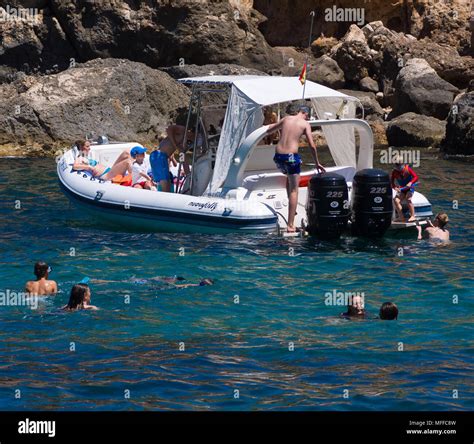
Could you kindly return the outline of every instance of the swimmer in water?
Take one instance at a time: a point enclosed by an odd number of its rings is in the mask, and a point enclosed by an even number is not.
[[[348,303],[347,312],[341,314],[341,317],[350,318],[354,317],[355,318],[365,318],[366,314],[364,300],[363,296],[357,295],[352,297],[352,301],[349,305]]]
[[[448,215],[445,213],[438,213],[433,223],[428,220],[428,225],[422,233],[422,226],[417,226],[418,234],[418,240],[422,239],[424,233],[428,238],[430,240],[436,240],[444,242],[449,242],[450,239],[449,232],[445,227],[449,221]]]
[[[380,319],[385,320],[397,320],[398,316],[398,308],[394,303],[390,302],[386,302],[384,303],[383,303],[380,309],[379,314]]]
[[[98,307],[90,305],[91,297],[91,293],[90,289],[88,285],[84,283],[80,283],[74,285],[71,290],[70,296],[68,304],[63,307],[62,306],[62,310],[69,311],[74,311],[84,309],[94,310],[98,310]]]
[[[49,274],[52,270],[47,263],[40,261],[35,264],[34,269],[34,273],[36,277],[36,281],[28,281],[25,285],[25,290],[32,295],[41,296],[54,294],[58,292],[57,283],[53,280],[48,280]]]
[[[160,276],[149,278],[137,278],[135,275],[130,278],[125,280],[111,280],[93,279],[89,280],[93,283],[130,283],[138,285],[142,285],[159,282],[163,282],[169,284],[173,284],[177,281],[182,281],[186,279],[180,276],[176,276],[168,277]]]
[[[173,284],[175,287],[180,288],[194,287],[201,286],[205,286],[212,285],[214,284],[214,280],[209,278],[204,278],[206,279],[202,279],[198,284],[193,283],[179,284]]]

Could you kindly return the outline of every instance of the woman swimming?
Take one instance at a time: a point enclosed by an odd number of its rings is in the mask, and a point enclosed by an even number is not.
[[[80,283],[74,285],[71,290],[70,296],[68,304],[63,307],[62,306],[62,310],[69,311],[74,311],[84,309],[98,310],[98,307],[90,305],[91,297],[91,293],[90,289],[88,285],[84,283]]]

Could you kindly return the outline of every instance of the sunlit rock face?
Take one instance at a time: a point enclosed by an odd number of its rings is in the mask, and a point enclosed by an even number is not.
[[[282,46],[286,45],[297,46],[307,45],[310,20],[309,13],[313,8],[315,12],[314,33],[316,37],[322,34],[341,38],[352,23],[356,23],[360,26],[373,21],[382,21],[385,26],[394,31],[410,34],[417,38],[429,37],[435,42],[449,44],[464,52],[469,49],[471,38],[471,32],[469,27],[470,7],[470,2],[463,0],[407,0],[390,1],[384,0],[373,0],[365,2],[358,0],[341,0],[337,2],[330,0],[323,0],[316,2],[309,0],[301,0],[297,2],[290,0],[254,0],[253,7],[268,19],[260,24],[260,29],[270,44]],[[336,9],[356,8],[360,10],[360,16],[351,21],[340,20],[332,11]],[[363,18],[364,24],[357,23],[358,18]]]

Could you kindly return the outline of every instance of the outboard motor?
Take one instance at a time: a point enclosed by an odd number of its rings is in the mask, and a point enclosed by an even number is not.
[[[352,234],[371,237],[382,237],[391,224],[393,208],[392,195],[392,190],[389,176],[385,171],[377,169],[364,169],[356,173],[353,179],[351,199],[352,207]]]
[[[321,173],[313,176],[308,185],[308,195],[306,209],[308,221],[308,232],[321,238],[328,239],[338,238],[347,226],[350,214],[347,184],[344,177],[335,173]]]

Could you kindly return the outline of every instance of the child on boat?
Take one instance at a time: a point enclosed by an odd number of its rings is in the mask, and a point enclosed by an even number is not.
[[[407,222],[412,222],[416,220],[414,206],[412,202],[412,197],[414,193],[414,188],[418,181],[418,176],[409,165],[404,163],[402,157],[398,156],[395,160],[395,165],[391,175],[391,185],[393,189],[395,189],[397,193],[394,202],[395,207],[398,217],[397,221],[405,222],[402,206],[402,202],[406,201],[408,205],[410,216]]]
[[[36,277],[36,281],[30,281],[26,282],[25,286],[25,290],[32,295],[40,296],[54,294],[58,291],[57,287],[57,283],[53,280],[48,280],[49,274],[52,270],[47,263],[40,261],[35,264],[34,269],[34,273]]]
[[[130,154],[134,161],[132,165],[132,185],[134,188],[138,188],[156,191],[157,190],[152,179],[148,174],[150,167],[149,163],[145,161],[145,156],[146,148],[138,146],[131,148]]]
[[[62,310],[69,311],[74,311],[83,309],[98,310],[98,307],[90,305],[91,297],[91,292],[89,286],[85,283],[78,283],[72,287],[68,304],[63,307],[62,306]]]

